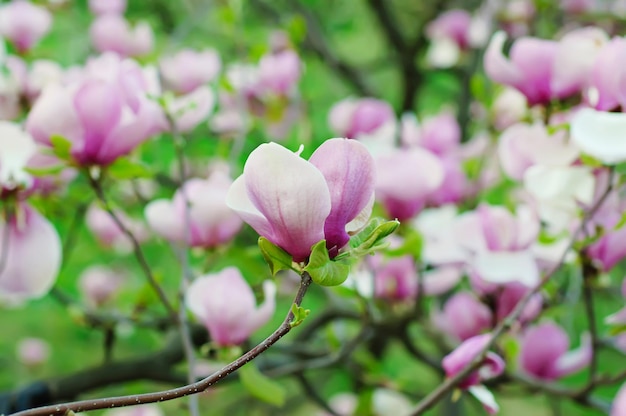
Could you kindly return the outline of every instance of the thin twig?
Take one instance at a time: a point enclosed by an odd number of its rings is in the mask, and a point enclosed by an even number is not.
[[[149,283],[159,298],[161,302],[167,310],[169,315],[173,322],[178,322],[177,314],[164,292],[162,288],[156,280],[149,265],[139,242],[133,233],[123,222],[113,209],[110,204],[106,196],[99,180],[94,178],[88,171],[88,180],[94,190],[99,201],[102,203],[105,210],[118,227],[127,237],[131,242],[135,256],[143,272]]]
[[[290,309],[283,323],[267,338],[246,353],[217,372],[197,382],[173,389],[157,392],[134,395],[79,401],[70,403],[47,406],[16,413],[12,416],[64,416],[68,411],[81,412],[93,410],[128,406],[166,401],[202,392],[213,386],[240,368],[260,355],[277,342],[292,329],[292,322],[295,317],[291,309]],[[312,281],[310,276],[304,272],[299,289],[294,299],[293,304],[299,307]]]

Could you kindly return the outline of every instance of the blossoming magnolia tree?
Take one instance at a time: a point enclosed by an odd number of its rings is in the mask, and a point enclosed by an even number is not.
[[[231,414],[410,415],[554,414],[626,416],[626,189],[626,5],[620,0],[402,1],[159,1],[91,0],[87,2],[14,0],[0,4],[0,325],[0,415],[70,415],[89,411],[110,416]]]

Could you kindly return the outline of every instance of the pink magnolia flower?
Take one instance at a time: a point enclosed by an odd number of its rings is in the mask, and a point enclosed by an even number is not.
[[[400,221],[409,219],[419,212],[425,205],[428,198],[444,183],[445,173],[444,166],[439,158],[430,152],[418,147],[407,149],[395,149],[387,154],[379,156],[376,160],[378,176],[376,184],[376,197],[382,204],[390,217],[399,219]]]
[[[184,49],[172,56],[161,58],[159,66],[164,83],[167,88],[179,93],[189,93],[201,86],[210,82],[216,78],[221,68],[221,61],[217,52],[212,49],[206,49],[202,51],[196,51],[189,49]]]
[[[516,89],[507,87],[498,95],[493,104],[491,109],[493,113],[493,123],[498,130],[503,130],[523,120],[528,110],[525,96]]]
[[[531,125],[522,123],[515,124],[506,129],[499,138],[498,155],[503,169],[508,176],[517,180],[522,180],[527,169],[533,165],[556,166],[568,166],[578,159],[580,152],[578,148],[568,141],[566,132],[561,130],[551,135],[543,124],[537,122]]]
[[[0,34],[11,41],[21,53],[25,52],[33,47],[50,29],[52,22],[52,16],[46,9],[35,5],[26,0],[16,0],[0,6]]]
[[[273,315],[275,308],[275,300],[276,288],[272,281],[266,281],[263,286],[265,298],[263,304],[257,307],[254,294],[238,269],[234,267],[229,267],[217,273],[205,275],[198,278],[187,289],[185,300],[187,306],[196,317],[207,327],[213,341],[220,346],[239,345],[244,341],[256,330],[266,323]]]
[[[132,250],[131,242],[121,229],[106,211],[93,203],[88,209],[86,215],[86,225],[96,237],[100,243],[106,247],[112,247],[121,252],[128,252]],[[120,211],[115,213],[122,222],[133,234],[138,241],[141,242],[148,238],[148,234],[143,224],[126,216],[123,212]]]
[[[414,299],[418,291],[418,277],[414,259],[410,255],[385,259],[382,254],[376,254],[369,263],[373,270],[374,276],[374,297],[381,299],[385,299],[391,301],[402,301]]]
[[[161,236],[172,242],[182,242],[186,241],[185,218],[186,214],[190,221],[186,244],[193,247],[214,247],[229,242],[241,228],[242,222],[238,215],[231,210],[226,204],[226,196],[233,181],[225,174],[217,170],[207,180],[197,179],[192,179],[186,182],[183,188],[178,190],[172,200],[161,199],[153,201],[145,207],[145,215],[150,227]],[[190,206],[186,208],[186,200]],[[184,212],[188,208],[188,214]]]
[[[301,76],[302,64],[299,57],[295,51],[291,50],[286,50],[275,53],[264,55],[259,62],[259,82],[261,90],[270,92],[274,94],[286,96],[294,89]]]
[[[513,282],[502,286],[495,291],[496,317],[499,322],[505,319],[515,308],[519,302],[531,289],[521,283]],[[523,310],[519,318],[520,324],[525,324],[532,321],[541,313],[543,304],[543,296],[539,293],[532,296],[530,300]]]
[[[551,87],[555,95],[559,97],[563,97],[585,91],[592,81],[592,73],[597,57],[605,44],[609,41],[608,36],[602,29],[594,27],[585,27],[568,32],[558,43],[554,60],[554,67],[552,72]]]
[[[571,136],[573,141],[582,151],[608,165],[614,165],[626,160],[626,135],[625,131],[626,123],[626,114],[602,111],[598,111],[587,108],[579,111],[575,114],[571,122]]]
[[[147,97],[147,92],[141,84],[144,80],[140,68],[132,61],[122,61],[112,56],[99,60],[104,66],[101,70],[107,69],[106,78],[98,76],[93,71],[93,63],[88,64],[84,77],[75,84],[66,87],[51,85],[44,90],[29,114],[26,123],[27,129],[40,144],[49,145],[51,136],[60,135],[71,142],[71,154],[75,162],[81,166],[94,165],[109,165],[119,157],[128,154],[138,145],[163,128],[164,121],[163,114],[158,105]]]
[[[36,152],[37,147],[31,135],[24,131],[18,124],[6,121],[0,121],[0,199],[4,192],[11,192],[20,189],[28,189],[32,184],[32,178],[24,169],[29,161]]]
[[[374,176],[374,162],[367,149],[360,143],[346,139],[329,139],[314,152],[309,161],[275,143],[263,144],[253,151],[246,162],[243,174],[233,184],[227,196],[227,204],[260,234],[292,255],[294,260],[299,262],[307,260],[313,245],[324,239],[333,258],[349,239],[348,232],[358,229],[367,221],[373,200]]]
[[[50,345],[44,340],[40,338],[22,338],[17,345],[16,351],[18,360],[23,364],[29,367],[35,367],[44,363],[49,359],[50,353]]]
[[[578,14],[593,11],[596,7],[597,0],[561,0],[560,5],[563,10],[568,13]]]
[[[452,9],[441,14],[426,26],[426,33],[431,40],[446,38],[454,41],[460,49],[466,49],[469,45],[469,31],[472,17],[469,12],[459,9]]]
[[[79,277],[79,287],[83,296],[89,304],[95,307],[101,306],[108,302],[123,284],[123,279],[120,273],[104,266],[94,265],[84,270]]]
[[[494,323],[491,310],[474,296],[467,292],[458,292],[446,301],[443,310],[435,314],[434,319],[435,324],[445,333],[451,336],[458,341],[464,341],[470,338],[478,335],[490,329]]]
[[[499,409],[492,394],[480,382],[498,376],[504,371],[505,363],[501,357],[492,352],[488,352],[480,368],[472,373],[458,385],[461,389],[466,389],[479,400],[490,414],[496,414]],[[486,347],[490,340],[492,334],[483,334],[467,339],[451,353],[444,357],[442,364],[447,377],[452,377],[459,373],[473,361],[482,351]]]
[[[612,111],[619,107],[626,107],[626,71],[623,64],[626,58],[626,38],[620,37],[615,37],[602,47],[595,57],[591,74],[590,87],[587,93],[587,99],[590,105],[598,110],[605,111]]]
[[[127,0],[89,0],[89,8],[91,12],[97,15],[110,14],[115,14],[120,15],[124,13],[126,9],[127,5]]]
[[[46,294],[54,284],[61,265],[61,241],[56,231],[50,222],[28,205],[24,204],[18,206],[14,215],[7,220],[0,220],[0,234],[7,237],[0,240],[0,253],[3,253],[3,266],[0,270],[0,297],[17,302],[38,298]]]
[[[201,86],[191,92],[182,96],[176,97],[167,103],[168,111],[172,117],[177,130],[184,133],[192,131],[202,122],[208,118],[213,109],[215,102],[215,98],[212,90],[207,86]]]
[[[122,15],[114,14],[105,14],[96,18],[93,22],[90,28],[90,35],[94,48],[99,52],[114,52],[124,57],[135,56],[141,56],[149,54],[154,49],[154,35],[151,26],[145,22],[137,23],[132,29],[127,20]]]
[[[395,130],[395,115],[391,106],[386,102],[370,98],[357,99],[351,98],[347,98],[335,104],[331,109],[329,115],[329,123],[332,130],[340,136],[350,138],[357,139],[363,136],[377,136],[381,134],[387,136]]]
[[[458,242],[472,254],[469,264],[474,272],[487,282],[503,284],[516,281],[531,287],[539,281],[539,269],[535,258],[530,248],[538,236],[540,224],[538,219],[527,207],[519,207],[515,217],[504,208],[498,206],[480,205],[477,210],[465,213],[460,216],[455,226]]]
[[[62,82],[64,74],[63,68],[57,62],[49,60],[39,59],[32,63],[25,77],[23,89],[25,94],[31,102],[34,102],[44,88],[51,84]]]
[[[593,218],[594,224],[602,226],[604,230],[600,238],[585,249],[585,253],[604,271],[609,271],[615,267],[618,263],[626,257],[626,227],[623,226],[617,229],[615,228],[621,221],[623,211],[604,209]]]
[[[485,71],[492,80],[515,88],[525,95],[530,106],[549,102],[552,98],[561,98],[552,89],[551,84],[553,69],[557,48],[557,42],[528,37],[523,37],[516,40],[512,47],[508,58],[504,56],[502,49],[506,40],[506,33],[497,31],[493,36],[485,53],[484,60]]]
[[[569,345],[569,339],[565,331],[555,323],[547,322],[527,329],[522,339],[519,360],[519,364],[522,371],[536,378],[549,381],[556,380],[578,371],[589,365],[592,355],[591,339],[587,336],[581,337],[581,346],[576,350],[568,351]]]
[[[401,122],[401,140],[404,145],[410,147],[415,146],[419,146],[424,148],[439,156],[448,155],[458,150],[460,145],[461,133],[457,120],[451,112],[444,111],[436,115],[425,118],[420,126],[414,115],[410,114],[403,115]]]

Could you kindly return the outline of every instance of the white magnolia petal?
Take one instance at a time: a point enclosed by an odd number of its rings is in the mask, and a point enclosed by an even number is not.
[[[477,385],[475,386],[469,386],[468,390],[485,408],[489,414],[497,414],[499,411],[499,406],[495,400],[494,394],[483,385]]]
[[[144,213],[146,220],[151,228],[162,237],[171,242],[181,242],[185,240],[183,218],[180,218],[171,202],[165,199],[160,199],[150,202],[146,207]]]
[[[538,266],[530,251],[502,252],[492,252],[486,251],[477,254],[473,264],[476,271],[484,280],[494,283],[501,283],[519,282],[527,286],[532,287],[538,283],[540,276]]]
[[[571,133],[573,141],[585,152],[606,164],[610,165],[619,163],[626,160],[626,114],[622,113],[612,113],[597,111],[590,109],[583,109],[576,113],[571,123]]]

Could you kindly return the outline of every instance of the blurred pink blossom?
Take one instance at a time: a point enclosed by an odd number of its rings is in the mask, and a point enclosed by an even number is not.
[[[44,363],[49,359],[50,353],[50,345],[44,340],[40,338],[23,338],[17,343],[16,353],[18,360],[23,364],[29,367],[33,367],[38,366]]]
[[[186,222],[185,216],[188,215],[189,225],[187,244],[193,247],[215,247],[229,242],[241,228],[243,223],[237,214],[226,205],[226,196],[233,181],[224,172],[216,171],[207,180],[197,179],[191,179],[186,182],[183,188],[178,190],[172,200],[161,199],[153,201],[146,206],[145,213],[146,219],[151,228],[157,233],[168,240],[174,242],[184,242],[186,232],[185,228]],[[188,214],[184,213],[188,208]]]
[[[381,134],[386,135],[395,131],[395,115],[392,108],[387,102],[371,98],[356,99],[354,98],[347,98],[335,104],[334,104],[329,113],[329,123],[332,130],[337,134],[342,137],[358,139],[362,136],[377,136]]]
[[[0,220],[0,234],[7,237],[0,240],[0,251],[3,255],[5,260],[0,273],[0,298],[19,303],[25,300],[38,298],[46,294],[54,284],[62,262],[61,241],[53,225],[33,208],[25,204],[20,204],[11,218]]]
[[[458,292],[447,300],[442,310],[434,313],[433,320],[440,330],[449,335],[456,341],[463,341],[480,334],[490,329],[494,323],[491,310],[473,295],[468,292]]]
[[[12,42],[21,54],[31,49],[50,29],[52,24],[52,17],[49,11],[26,0],[16,0],[0,6],[0,34]]]
[[[90,35],[93,46],[99,52],[114,52],[124,57],[130,57],[147,55],[154,49],[154,35],[151,26],[145,22],[139,22],[132,28],[129,23],[123,16],[116,14],[104,14],[96,18],[93,22],[90,29]]]
[[[83,296],[90,305],[98,308],[108,302],[119,289],[123,283],[123,279],[119,272],[117,272],[107,267],[98,265],[94,265],[89,267],[82,272],[78,280],[79,287]]]
[[[171,56],[167,56],[160,59],[159,67],[163,78],[164,85],[168,88],[179,93],[188,93],[193,91],[199,87],[208,83],[215,79],[219,74],[221,67],[221,61],[218,53],[212,49],[206,49],[201,51],[197,51],[190,49],[184,49]]]
[[[217,273],[205,275],[198,278],[187,289],[185,300],[187,306],[196,317],[207,327],[213,342],[220,346],[239,345],[244,341],[256,330],[266,323],[273,315],[275,308],[275,299],[276,289],[274,283],[270,281],[265,281],[263,286],[264,294],[264,301],[260,306],[256,306],[255,298],[252,290],[237,268],[229,267]]]
[[[568,351],[569,345],[569,338],[565,331],[554,323],[546,322],[527,329],[521,341],[521,351],[519,357],[519,364],[522,371],[536,378],[549,381],[556,380],[573,373],[579,371],[589,365],[593,353],[590,337],[583,335],[579,349]]]
[[[89,8],[91,12],[97,15],[110,14],[115,14],[120,15],[124,13],[126,9],[127,5],[127,0],[89,0]]]
[[[108,212],[101,208],[96,204],[92,204],[88,209],[86,215],[86,225],[104,247],[112,247],[121,252],[129,252],[132,248],[131,242],[124,232],[120,229],[116,223],[111,217]],[[126,228],[128,228],[139,242],[145,241],[148,236],[147,231],[142,223],[130,218],[120,211],[116,211],[116,215],[122,222]]]

